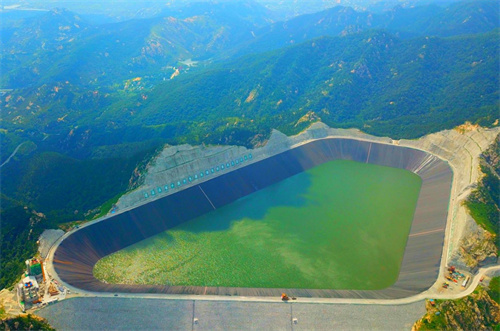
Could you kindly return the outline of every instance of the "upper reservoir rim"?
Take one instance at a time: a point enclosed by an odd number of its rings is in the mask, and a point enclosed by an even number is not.
[[[370,143],[370,149],[372,144],[390,146],[399,150],[405,150],[409,151],[414,150],[435,157],[446,164],[452,175],[453,173],[453,167],[447,160],[424,149],[407,146],[402,146],[395,144],[393,140],[390,142],[357,137],[335,136],[328,136],[313,139],[309,139],[296,143],[289,148],[269,156],[244,165],[229,172],[223,173],[202,182],[193,185],[187,186],[172,195],[178,194],[194,186],[213,181],[222,176],[242,169],[288,151],[297,150],[297,149],[316,142],[327,141],[334,141],[338,140],[345,141]],[[119,213],[113,215],[109,215],[97,220],[91,222],[77,229],[75,229],[65,234],[54,246],[50,252],[49,262],[54,272],[61,281],[67,285],[69,285],[59,277],[52,264],[53,257],[62,242],[83,229],[93,226],[108,219],[112,218],[145,205],[167,198],[169,196],[165,196],[124,210]],[[411,290],[406,294],[415,295],[415,291]],[[407,169],[418,175],[423,179],[421,175],[418,172]],[[448,202],[446,205],[446,214],[448,211]],[[75,288],[76,292],[83,290]],[[444,221],[446,225],[447,214]],[[367,161],[370,155],[369,154],[366,163],[372,163]],[[448,199],[450,192],[448,188]],[[450,189],[452,181],[450,181]],[[422,187],[425,181],[423,180]],[[98,292],[90,292],[93,293],[100,293]]]

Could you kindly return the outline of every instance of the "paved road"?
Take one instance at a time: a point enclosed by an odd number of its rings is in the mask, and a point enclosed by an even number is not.
[[[15,148],[15,149],[11,155],[0,165],[0,169],[2,167],[10,161],[13,156],[15,156],[15,155],[19,149],[23,144],[27,143],[28,142],[24,142],[20,144]]]

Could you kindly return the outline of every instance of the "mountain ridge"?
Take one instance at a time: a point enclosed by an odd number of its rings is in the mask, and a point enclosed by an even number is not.
[[[444,37],[466,33],[477,33],[486,32],[498,27],[498,22],[495,18],[499,16],[499,9],[493,1],[478,1],[473,3],[467,2],[458,2],[444,8],[432,4],[415,7],[406,8],[399,5],[388,11],[381,13],[374,13],[363,11],[356,11],[350,7],[337,6],[320,12],[298,16],[285,22],[276,22],[257,31],[255,40],[245,41],[236,51],[237,55],[266,51],[298,43],[324,35],[339,36],[355,33],[369,29],[384,29],[401,37],[406,38],[435,35]],[[461,25],[459,19],[463,19]]]
[[[2,73],[0,83],[3,88],[19,88],[69,80],[73,84],[83,85],[108,86],[139,76],[149,76],[151,80],[157,82],[175,77],[181,62],[189,59],[206,60],[202,65],[208,65],[213,61],[222,61],[252,53],[258,53],[296,44],[325,35],[346,35],[370,29],[385,29],[403,38],[426,35],[449,36],[466,32],[483,33],[499,27],[499,8],[492,1],[460,2],[444,8],[429,5],[412,8],[396,7],[392,10],[379,14],[356,11],[349,7],[338,6],[318,13],[303,15],[284,22],[278,22],[263,26],[272,20],[272,15],[263,7],[254,2],[242,1],[231,5],[227,3],[217,4],[191,5],[185,13],[182,9],[164,11],[164,15],[170,14],[178,16],[161,16],[100,25],[91,25],[82,21],[77,14],[64,10],[51,11],[41,16],[23,21],[27,25],[21,29],[9,28],[2,30],[1,47],[7,51],[0,56]],[[182,68],[179,73],[195,68]]]
[[[42,89],[32,89],[25,99],[16,97],[0,100],[7,111],[2,120],[2,127],[13,133],[22,122],[27,133],[44,140],[44,144],[53,143],[68,151],[74,148],[82,153],[81,143],[87,148],[127,138],[126,142],[161,138],[173,143],[190,142],[229,143],[249,146],[256,136],[265,136],[274,128],[289,134],[298,132],[315,119],[321,119],[330,126],[356,127],[378,135],[411,138],[460,124],[467,120],[490,124],[495,121],[495,110],[498,105],[496,56],[498,49],[499,29],[488,33],[443,38],[437,37],[422,37],[414,39],[402,39],[382,30],[373,30],[342,37],[322,37],[286,48],[261,54],[257,57],[250,55],[180,76],[151,88],[118,94],[101,90],[88,91],[69,84],[47,85]],[[71,131],[70,145],[62,141]]]

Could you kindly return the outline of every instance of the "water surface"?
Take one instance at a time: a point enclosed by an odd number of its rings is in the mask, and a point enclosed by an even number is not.
[[[397,279],[421,184],[421,178],[406,170],[342,160],[336,160],[321,165],[266,188],[221,208],[115,253],[99,261],[94,270],[97,278],[113,283],[240,287],[342,289],[372,290],[385,288],[393,284]]]

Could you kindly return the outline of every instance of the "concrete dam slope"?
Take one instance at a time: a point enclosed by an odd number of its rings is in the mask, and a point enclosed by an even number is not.
[[[411,296],[430,288],[438,277],[443,247],[453,173],[448,163],[435,156],[420,150],[381,143],[343,138],[327,138],[312,141],[198,184],[83,228],[73,233],[61,242],[54,254],[53,265],[61,280],[74,287],[88,291],[102,292],[189,294],[255,296],[279,296],[283,292],[302,297],[391,299]],[[391,287],[380,290],[338,290],[247,288],[142,285],[106,284],[93,277],[93,267],[100,259],[121,249],[225,205],[254,192],[323,163],[341,159],[405,169],[414,172],[422,178],[422,184],[398,279]]]

